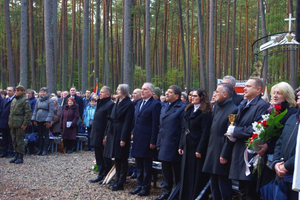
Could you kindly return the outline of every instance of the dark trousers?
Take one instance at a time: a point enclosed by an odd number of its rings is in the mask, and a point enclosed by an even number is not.
[[[38,126],[38,148],[41,150],[47,151],[49,143],[49,129],[47,129],[45,123],[47,122],[37,122]]]
[[[260,197],[256,190],[256,181],[244,181],[240,180],[239,183],[239,190],[241,194],[242,198],[242,200],[256,200],[260,199]]]
[[[63,139],[63,144],[64,148],[68,151],[69,150],[73,150],[73,146],[75,142],[75,140],[69,139]]]
[[[12,142],[12,138],[10,133],[10,129],[1,129],[2,135],[2,151],[1,153],[5,155],[14,155],[14,151]]]
[[[286,182],[287,192],[287,199],[290,200],[298,200],[298,194],[299,196],[298,192],[292,190],[292,183],[290,183]]]
[[[98,147],[94,147],[95,153],[96,164],[97,164],[99,171],[98,176],[104,178],[110,170],[112,167],[112,163],[111,159],[103,156],[103,152],[104,148],[103,146],[100,147],[96,146]]]
[[[179,162],[170,162],[162,161],[162,172],[164,184],[163,185],[163,194],[170,194],[172,190],[173,184],[174,182],[176,186],[180,181],[180,175],[181,163]]]
[[[137,172],[137,187],[140,188],[145,191],[149,191],[150,190],[152,169],[152,158],[135,158],[135,164]]]
[[[127,172],[128,168],[128,159],[126,158],[115,158],[116,175],[116,182],[117,180],[119,184],[124,184],[126,181]]]
[[[88,127],[86,128],[87,132],[88,136],[87,134],[88,142],[87,149],[91,150],[92,148],[90,144],[90,137],[91,131],[91,127]]]
[[[211,182],[210,186],[212,194],[214,200],[231,200],[232,198],[232,181],[227,177],[229,176],[223,176],[219,175],[211,174]]]

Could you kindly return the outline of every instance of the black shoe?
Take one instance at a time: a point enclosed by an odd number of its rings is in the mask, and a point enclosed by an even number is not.
[[[31,153],[29,149],[26,153],[26,155],[31,155]]]
[[[42,154],[42,150],[40,148],[37,153],[34,155],[41,155]]]
[[[105,177],[100,181],[97,183],[102,184],[104,182],[105,178]]]
[[[94,183],[98,182],[104,179],[102,178],[104,177],[97,176],[97,178],[89,180],[89,182]]]
[[[87,149],[89,148],[85,149],[85,151],[91,151],[91,149]]]
[[[124,190],[124,188],[123,184],[118,183],[118,184],[112,186],[112,191]]]
[[[163,194],[159,197],[155,198],[155,200],[163,200],[168,199],[169,195],[170,194]]]
[[[0,154],[0,158],[6,157],[8,154]]]
[[[144,190],[140,191],[137,195],[142,196],[148,196],[149,195],[149,191]]]
[[[15,164],[19,164],[23,163],[23,154],[20,153],[17,160],[16,159]]]
[[[138,194],[141,190],[141,188],[136,188],[135,190],[127,192],[130,194]]]
[[[114,183],[109,184],[109,188],[112,188],[113,186],[118,184],[118,181],[117,180],[113,182]]]
[[[42,156],[46,156],[47,155],[47,151],[42,151],[44,152],[40,155]]]
[[[130,177],[130,179],[136,179],[137,177],[137,175],[135,171]]]
[[[69,150],[68,149],[67,154],[70,154],[74,151],[70,150]]]
[[[19,154],[17,153],[15,153],[15,155],[14,159],[13,159],[8,162],[12,163],[15,163],[17,161]]]
[[[8,158],[12,158],[16,155],[14,154],[9,154],[5,157]]]

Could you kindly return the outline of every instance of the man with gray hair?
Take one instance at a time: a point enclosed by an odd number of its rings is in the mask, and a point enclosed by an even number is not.
[[[111,113],[112,107],[113,109],[114,104],[111,100],[110,96],[111,94],[111,89],[107,86],[103,86],[100,91],[100,99],[97,100],[97,107],[94,115],[93,126],[92,124],[91,134],[90,138],[91,146],[93,146],[95,151],[95,157],[99,172],[97,177],[95,179],[91,179],[90,182],[94,183],[97,182],[102,183],[104,179],[104,178],[112,166],[111,158],[107,158],[103,156],[103,152],[104,148],[103,144],[103,140],[106,128],[108,122],[107,118]]]
[[[159,101],[155,100],[152,95],[154,91],[154,87],[153,84],[147,82],[143,84],[141,93],[142,101],[138,102],[135,108],[134,119],[134,127],[132,132],[133,138],[132,152],[132,156],[135,157],[135,163],[137,171],[137,186],[135,190],[128,192],[131,194],[137,194],[140,196],[147,196],[149,195],[151,180],[152,160],[155,156],[156,150],[155,151],[157,138],[159,127],[159,118],[161,109],[161,105]]]
[[[234,89],[236,84],[236,79],[232,76],[226,75],[228,76],[224,76],[223,79],[222,83],[223,82],[224,83],[228,83],[232,85]],[[234,93],[232,99],[233,103],[238,106],[241,102],[243,99],[244,98],[240,95],[238,95],[234,90]]]
[[[232,185],[231,181],[228,177],[231,160],[231,154],[234,143],[230,142],[228,138],[224,136],[227,130],[229,122],[228,119],[228,114],[237,114],[237,106],[233,103],[232,98],[234,93],[234,89],[232,85],[227,83],[222,83],[217,86],[215,97],[215,103],[218,107],[218,109],[215,109],[213,114],[214,118],[211,126],[210,135],[207,151],[207,155],[204,163],[202,171],[211,174],[211,190],[213,199],[219,199],[230,200],[232,197]]]
[[[138,101],[142,99],[141,96],[141,94],[142,90],[138,88],[134,90],[132,94],[132,98],[134,106],[138,103]]]

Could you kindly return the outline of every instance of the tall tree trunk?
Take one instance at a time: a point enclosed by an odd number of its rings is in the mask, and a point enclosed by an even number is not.
[[[16,86],[15,75],[15,69],[13,61],[13,54],[12,41],[12,37],[10,21],[9,1],[10,0],[4,0],[4,4],[5,20],[6,39],[7,57],[7,62],[9,74],[9,85],[12,86]]]
[[[290,81],[291,79],[290,83],[293,88],[297,88],[297,75],[295,67],[295,56],[294,45],[289,45],[290,51],[291,49],[290,54],[290,76],[291,74]],[[292,14],[293,17],[293,1],[291,0],[289,0],[289,12],[287,12]]]
[[[224,71],[221,69],[223,69],[221,63],[221,57],[222,53],[221,49],[222,51],[221,45],[220,45],[218,51],[217,66],[218,66],[217,77],[221,78],[222,74],[224,75]],[[222,23],[223,25],[222,18],[222,12],[223,0],[221,0],[220,4],[219,17],[219,44],[223,44],[222,43]]]
[[[105,15],[106,13],[105,22],[105,54],[105,84],[108,86],[110,86],[109,73],[110,75],[109,60],[109,8],[110,0],[106,0],[106,4],[105,8],[106,10]]]
[[[209,93],[210,95],[208,96],[211,96],[216,87],[216,82],[215,73],[214,68],[215,70],[214,63],[214,25],[214,14],[215,0],[210,0],[210,15],[209,32],[211,33],[209,36],[209,52],[208,50],[209,56]]]
[[[22,84],[26,89],[28,86],[28,50],[27,52],[28,44],[28,7],[27,0],[21,0],[21,30],[20,53],[20,84]]]
[[[74,82],[74,75],[73,77],[74,73],[74,69],[75,55],[75,50],[76,52],[75,45],[75,39],[76,35],[75,34],[76,28],[76,24],[75,20],[76,16],[75,7],[76,5],[75,0],[72,0],[72,39],[71,46],[72,44],[71,53],[72,51],[71,65],[70,80],[71,86]]]
[[[78,88],[81,88],[81,67],[82,69],[81,61],[82,63],[81,58],[82,53],[81,55],[82,50],[80,49],[82,49],[81,42],[81,0],[79,0],[78,9],[79,12],[78,17],[78,40],[77,44],[78,48]]]
[[[236,22],[236,0],[233,0],[233,6],[232,8],[233,12],[232,27],[232,31],[231,36],[232,34],[231,45],[231,72],[232,76],[236,77],[236,57],[235,42],[235,38]]]
[[[96,0],[96,25],[94,47],[94,67],[95,81],[98,80],[99,76],[99,50],[100,32],[100,6],[101,0]]]
[[[205,86],[206,81],[205,79],[206,75],[205,70],[205,57],[204,50],[203,33],[203,27],[202,18],[201,7],[200,0],[197,0],[197,9],[198,19],[198,30],[199,44],[199,48],[200,60],[199,64],[200,64],[199,68],[200,72],[200,76],[201,88],[206,89],[206,84]]]
[[[186,10],[187,8],[186,23],[186,45],[187,43],[186,48],[187,46],[186,51],[187,49],[186,56],[186,70],[185,83],[185,87],[188,89],[190,89],[190,40],[189,36],[190,38],[189,17],[189,0],[186,0],[187,7]]]
[[[68,65],[67,54],[67,44],[68,46],[67,37],[67,0],[62,0],[62,57],[61,55],[62,63],[62,86],[63,90],[67,90],[68,86],[68,68],[67,63]]]
[[[54,77],[54,58],[53,39],[53,31],[52,14],[53,10],[52,5],[52,0],[45,0],[44,3],[44,7],[45,15],[44,13],[45,22],[44,27],[45,25],[45,40],[46,60],[46,75],[47,73],[46,79],[48,90],[50,93],[55,92],[55,89],[54,84],[55,86]]]
[[[58,61],[58,55],[57,38],[57,0],[53,0],[52,6],[53,8],[52,14],[53,16],[53,41],[54,57],[54,75],[55,91],[57,88],[57,84],[56,86],[57,81]]]
[[[131,12],[132,4],[130,0],[125,0],[124,3],[124,49],[124,59],[124,83],[128,84],[131,91],[133,88],[133,75],[132,56],[133,52],[132,33],[132,29],[131,24],[132,26]]]
[[[83,26],[82,45],[82,91],[86,91],[86,90],[88,86],[88,53],[89,35],[89,0],[84,0],[84,11]]]
[[[36,88],[36,84],[35,65],[35,60],[34,43],[34,35],[33,18],[33,0],[30,0],[29,3],[29,24],[30,42],[30,46],[31,64],[31,76],[32,86],[30,86],[34,89],[38,89]]]
[[[268,34],[266,32],[265,15],[265,9],[263,4],[263,0],[260,0],[260,9],[261,19],[262,33],[262,37],[264,37]],[[266,84],[267,76],[268,59],[268,55],[267,57],[268,51],[266,50],[264,51],[263,52],[263,80],[264,84]],[[266,43],[267,42],[267,38],[264,38],[263,41],[263,43]],[[247,50],[246,51],[247,53]]]
[[[225,42],[224,59],[224,75],[227,75],[228,73],[228,65],[229,49],[229,37],[230,21],[230,8],[231,2],[232,1],[228,0],[227,13],[227,20],[226,27],[225,38]]]
[[[150,57],[150,0],[146,0],[146,17],[145,15],[146,23],[146,81],[149,82],[151,81],[151,74]]]
[[[182,12],[181,0],[178,0],[179,11],[179,15],[180,31],[181,41],[182,57],[182,61],[184,72],[184,77],[187,77],[186,66],[186,56],[185,51],[184,36],[183,27]]]

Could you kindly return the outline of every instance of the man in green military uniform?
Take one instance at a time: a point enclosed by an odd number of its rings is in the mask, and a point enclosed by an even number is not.
[[[17,163],[15,164],[23,163],[23,156],[25,153],[25,144],[24,140],[25,136],[25,131],[27,126],[30,122],[30,121],[32,114],[31,108],[29,100],[25,97],[25,90],[24,86],[20,85],[16,87],[16,92],[15,97],[11,104],[9,119],[8,124],[11,130],[11,132],[12,140],[15,152],[15,157],[11,160],[8,162],[13,163]]]

